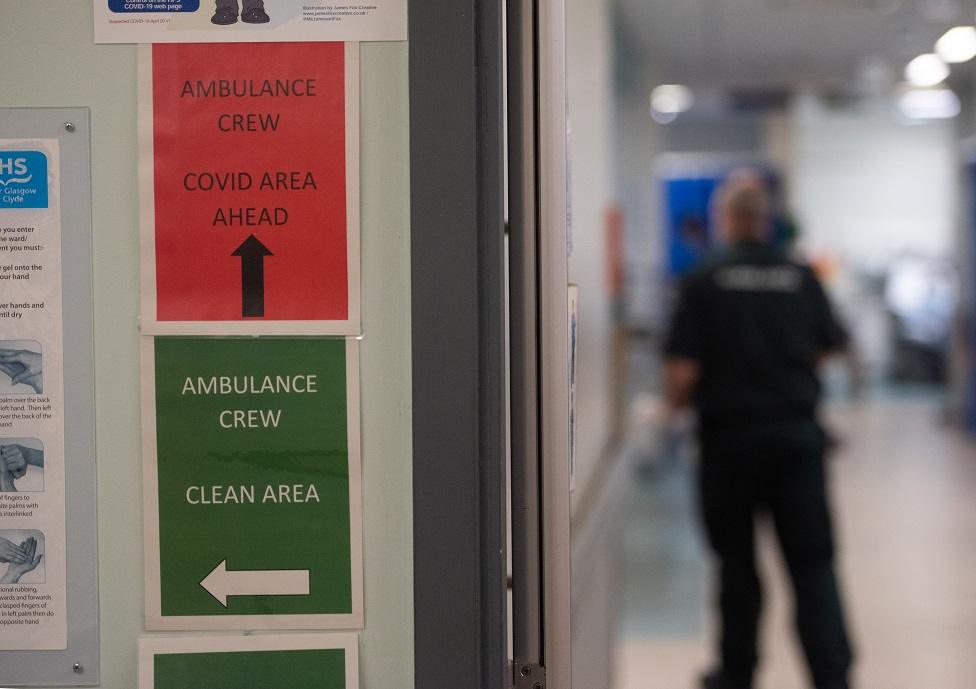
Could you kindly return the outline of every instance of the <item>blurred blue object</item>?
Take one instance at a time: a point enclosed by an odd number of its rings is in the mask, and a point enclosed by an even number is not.
[[[716,191],[730,174],[737,170],[747,169],[755,172],[764,178],[773,199],[774,214],[771,241],[777,244],[789,243],[794,237],[795,227],[783,210],[782,186],[780,173],[768,165],[751,162],[714,160],[695,155],[685,157],[673,153],[664,160],[657,177],[661,192],[664,226],[662,235],[667,243],[667,276],[669,280],[682,277],[696,268],[723,244],[712,215],[712,199]]]

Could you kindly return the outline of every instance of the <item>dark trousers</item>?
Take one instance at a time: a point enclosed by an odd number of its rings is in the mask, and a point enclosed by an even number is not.
[[[758,660],[757,637],[763,589],[756,568],[755,519],[758,513],[769,512],[792,582],[795,599],[795,623],[816,689],[845,689],[852,656],[833,565],[834,547],[830,513],[826,492],[823,432],[812,419],[749,428],[719,429],[704,427],[701,436],[702,461],[700,476],[701,505],[707,537],[717,558],[721,620],[720,656],[725,676],[749,688]]]

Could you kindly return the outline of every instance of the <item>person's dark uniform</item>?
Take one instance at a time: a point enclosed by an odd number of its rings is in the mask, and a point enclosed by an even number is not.
[[[701,450],[700,491],[705,530],[718,560],[722,630],[720,643],[721,671],[707,686],[750,688],[757,661],[757,636],[762,593],[755,558],[754,516],[759,511],[769,511],[794,587],[798,633],[817,689],[845,689],[852,656],[833,567],[834,545],[825,481],[824,436],[816,415],[821,390],[815,368],[821,355],[846,346],[846,334],[834,319],[823,289],[810,268],[789,261],[780,251],[752,241],[735,245],[727,255],[689,278],[684,287],[666,346],[667,357],[697,361],[701,372],[695,390]]]

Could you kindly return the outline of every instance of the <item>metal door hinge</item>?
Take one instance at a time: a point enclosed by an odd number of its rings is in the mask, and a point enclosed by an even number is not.
[[[514,683],[515,689],[546,689],[545,668],[539,664],[523,663],[516,661],[514,665]]]

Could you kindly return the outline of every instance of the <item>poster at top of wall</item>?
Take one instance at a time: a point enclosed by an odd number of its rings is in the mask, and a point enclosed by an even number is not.
[[[407,0],[372,0],[366,3],[343,0],[94,0],[95,43],[198,43],[243,42],[346,41],[398,41],[407,39]]]
[[[358,72],[358,43],[237,43],[233,44],[160,44],[143,48],[140,70],[140,165],[142,256],[142,328],[146,335],[360,335]]]

